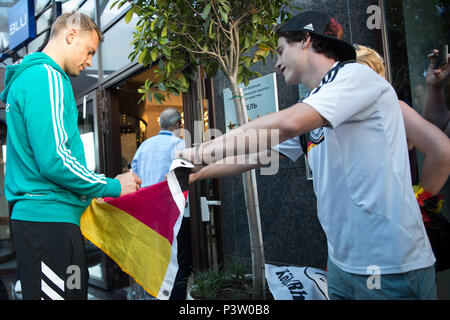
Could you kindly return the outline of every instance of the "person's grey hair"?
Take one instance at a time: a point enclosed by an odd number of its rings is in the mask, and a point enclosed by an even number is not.
[[[96,31],[100,43],[103,39],[103,35],[100,29],[94,21],[88,16],[78,11],[72,11],[70,12],[66,12],[59,16],[53,24],[51,28],[50,35],[50,39],[54,38],[61,31],[68,28],[72,28],[80,30],[83,32],[88,31]]]
[[[181,122],[181,115],[176,108],[168,108],[164,110],[163,110],[161,114],[160,115],[160,125],[161,129],[166,130],[172,130],[175,125],[179,122]]]

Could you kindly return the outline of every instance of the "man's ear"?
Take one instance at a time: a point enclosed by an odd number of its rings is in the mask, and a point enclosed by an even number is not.
[[[72,44],[74,40],[77,35],[77,30],[72,28],[73,29],[68,29],[66,33],[66,37],[65,37],[67,44],[71,45]]]
[[[308,34],[304,40],[302,42],[302,48],[304,49],[308,48],[311,44],[311,36]]]

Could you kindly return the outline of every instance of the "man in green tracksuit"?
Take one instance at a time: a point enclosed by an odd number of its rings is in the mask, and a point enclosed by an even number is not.
[[[26,56],[21,64],[6,67],[5,86],[0,98],[6,103],[7,139],[8,160],[6,165],[5,192],[7,200],[13,204],[12,221],[12,230],[17,256],[18,266],[24,299],[87,299],[88,273],[85,259],[84,242],[79,228],[81,215],[93,197],[116,197],[136,191],[141,183],[140,179],[133,173],[122,174],[113,179],[87,169],[83,145],[77,125],[78,112],[68,76],[78,76],[81,71],[92,64],[92,58],[102,37],[100,30],[89,17],[78,12],[62,14],[53,24],[49,41],[43,51]]]

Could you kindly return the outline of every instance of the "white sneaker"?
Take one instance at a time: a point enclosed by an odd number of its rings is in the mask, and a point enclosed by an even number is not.
[[[17,299],[22,300],[22,289],[20,280],[16,281],[14,288],[14,297]]]

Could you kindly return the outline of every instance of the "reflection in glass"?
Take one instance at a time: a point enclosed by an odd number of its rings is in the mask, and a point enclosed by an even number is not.
[[[50,0],[35,0],[35,14],[38,14],[49,4]]]
[[[117,5],[112,8],[111,7],[115,0],[100,0],[100,5],[98,9],[99,10],[100,20],[101,27],[103,28],[121,13],[129,9],[130,5],[129,3],[124,4],[119,10]]]
[[[133,15],[133,17],[129,24],[125,23],[124,19],[122,19],[110,29],[104,33],[104,37],[102,55],[104,79],[109,76],[109,75],[127,65],[130,64],[128,57],[132,50],[130,46],[137,21],[136,15]]]
[[[36,52],[44,48],[41,48],[41,47],[47,39],[47,36],[49,36],[50,29],[49,31],[42,34],[36,38],[28,44],[28,53],[31,53]]]
[[[69,12],[73,10],[77,10],[80,4],[83,0],[68,0],[62,4],[62,13]]]
[[[4,183],[6,160],[6,123],[4,113],[0,114],[0,261],[6,261],[10,260],[13,256],[12,246],[10,241],[11,237],[9,226],[9,207],[4,194]]]
[[[128,172],[128,165],[130,165],[136,151],[139,146],[145,139],[146,134],[147,124],[144,120],[131,115],[121,114],[121,124],[120,122],[121,134],[120,138],[121,140],[122,162],[122,172]]]
[[[79,11],[89,16],[92,20],[96,21],[95,0],[87,0],[79,9]]]
[[[88,67],[80,73],[80,75],[76,77],[69,77],[70,81],[71,81],[73,90],[76,97],[95,85],[97,84],[99,75],[98,74],[98,55],[96,54],[92,59],[92,67]]]
[[[89,170],[96,171],[98,172],[98,168],[96,162],[95,138],[94,133],[94,123],[95,119],[94,114],[94,103],[92,99],[88,101],[84,100],[82,105],[78,107],[78,127],[83,144],[85,153],[86,161],[86,165]]]
[[[385,0],[387,21],[387,25],[389,36],[389,43],[391,54],[392,73],[393,77],[392,81],[395,88],[400,99],[405,101],[412,106],[421,114],[424,102],[425,86],[425,73],[429,65],[429,61],[426,57],[433,49],[438,47],[449,41],[449,36],[448,1],[436,0],[425,1],[415,0]]]
[[[42,14],[36,21],[36,34],[38,34],[45,30],[46,29],[51,26],[52,22],[52,10],[51,8],[42,13]]]

